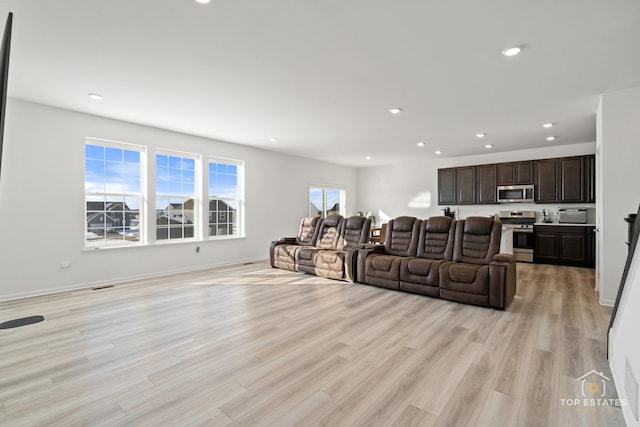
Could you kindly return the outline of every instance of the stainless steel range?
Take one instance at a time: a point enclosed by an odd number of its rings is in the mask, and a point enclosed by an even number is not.
[[[505,225],[513,229],[513,254],[516,261],[527,262],[533,262],[535,243],[533,225],[536,219],[536,211],[500,211],[499,214],[500,221]]]

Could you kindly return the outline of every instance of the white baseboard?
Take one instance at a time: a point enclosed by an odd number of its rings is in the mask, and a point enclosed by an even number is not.
[[[138,280],[149,279],[166,275],[190,272],[195,272],[205,270],[212,268],[230,266],[251,262],[255,262],[269,260],[266,258],[261,257],[259,258],[251,258],[225,263],[211,264],[203,267],[178,269],[164,271],[151,274],[130,276],[119,278],[115,280],[108,280],[76,284],[50,289],[20,293],[5,295],[0,298],[0,302],[12,301],[15,300],[55,294],[66,292],[88,289],[102,286],[115,285],[131,281]]]

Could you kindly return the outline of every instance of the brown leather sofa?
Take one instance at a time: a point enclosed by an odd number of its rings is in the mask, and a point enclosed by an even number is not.
[[[358,254],[357,282],[426,295],[459,302],[503,309],[513,300],[516,290],[516,267],[513,255],[499,253],[502,223],[487,217],[470,217],[465,220],[456,221],[448,217],[432,217],[423,221],[410,217],[400,217],[389,222],[385,244],[371,249],[361,249]]]
[[[404,257],[415,257],[418,243],[418,232],[420,228],[421,221],[414,217],[403,216],[390,220],[387,225],[386,235],[384,245],[377,245],[370,249],[365,249],[359,252],[357,269],[358,277],[357,282],[398,290],[400,289],[400,266]]]
[[[509,304],[515,295],[516,269],[513,256],[506,254],[499,254],[501,231],[501,223],[485,217],[471,217],[464,220],[459,220],[456,225],[453,255],[453,260],[442,264],[439,269],[440,279],[440,296],[448,300],[503,309]]]
[[[436,297],[440,296],[439,283],[439,268],[445,261],[452,258],[456,220],[446,216],[439,216],[423,220],[420,228],[416,256],[402,259],[400,267],[400,289],[409,292]]]
[[[355,281],[355,272],[358,248],[362,248],[368,240],[370,234],[371,220],[363,217],[355,216],[345,218],[339,215],[330,215],[323,219],[316,217],[306,217],[302,219],[297,238],[284,238],[271,243],[270,252],[270,258],[272,267],[298,271],[339,280]]]
[[[270,263],[272,267],[296,271],[295,265],[297,253],[302,246],[311,246],[315,245],[319,229],[322,219],[319,215],[311,215],[301,219],[296,237],[284,237],[277,241],[272,242],[270,246]]]

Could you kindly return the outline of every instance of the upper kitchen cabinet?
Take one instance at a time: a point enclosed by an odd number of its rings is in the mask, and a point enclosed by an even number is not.
[[[462,167],[456,168],[456,188],[457,204],[463,205],[475,203],[476,195],[476,166],[470,166],[468,167]]]
[[[586,185],[585,162],[585,156],[576,157],[562,158],[558,159],[559,171],[559,202],[564,203],[578,203],[587,201],[587,195],[585,189]]]
[[[438,205],[452,205],[456,204],[456,168],[448,168],[446,169],[438,169]]]
[[[438,170],[438,205],[497,204],[497,186],[510,185],[535,185],[535,203],[595,203],[595,155],[569,157],[480,165],[441,169]]]
[[[535,160],[534,162],[535,203],[554,203],[559,201],[558,192],[559,187],[558,184],[559,180],[558,163],[558,159]]]
[[[526,185],[533,184],[534,179],[533,168],[533,161],[521,161],[519,162],[510,162],[497,164],[497,185]]]
[[[493,204],[497,202],[496,179],[496,164],[491,164],[489,165],[484,165],[476,166],[476,199],[475,203],[480,204]]]
[[[586,203],[595,203],[596,195],[596,170],[595,155],[589,155],[585,157],[585,166],[586,170],[585,174],[586,184],[585,182],[586,192]]]

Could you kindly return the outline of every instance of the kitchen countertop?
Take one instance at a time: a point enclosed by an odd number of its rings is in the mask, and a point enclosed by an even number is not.
[[[548,223],[537,222],[533,224],[536,226],[590,226],[595,227],[595,224],[591,223],[558,223],[556,222]]]

